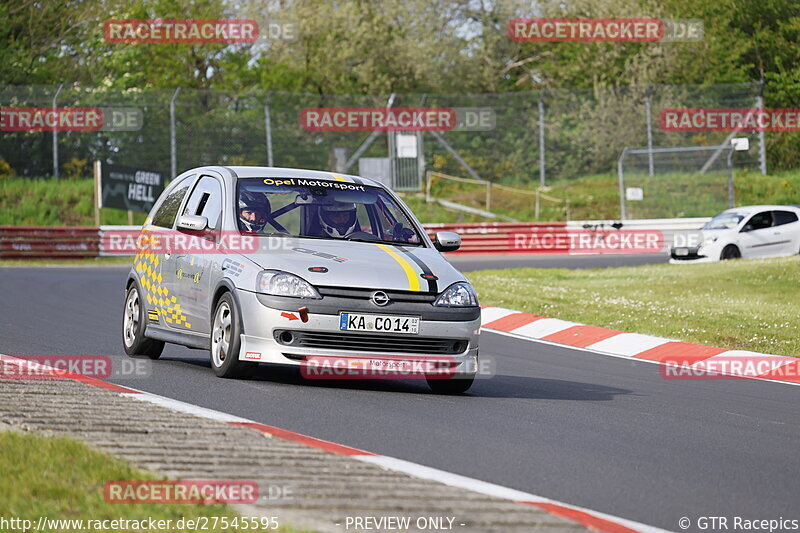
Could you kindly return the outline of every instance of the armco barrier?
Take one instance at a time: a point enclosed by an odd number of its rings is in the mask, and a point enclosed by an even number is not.
[[[643,219],[627,220],[623,222],[622,230],[642,230],[646,231],[651,230],[660,232],[662,240],[662,250],[667,251],[672,244],[676,234],[688,232],[696,231],[709,221],[711,217],[698,217],[694,218],[658,219]],[[618,221],[605,220],[603,221],[571,221],[567,223],[567,229],[605,228],[609,228]]]
[[[100,238],[99,227],[50,227],[28,226],[0,226],[0,259],[46,259],[95,257],[99,255],[99,244]]]
[[[463,247],[455,254],[596,253],[661,252],[668,248],[675,234],[699,229],[709,218],[686,218],[677,219],[628,220],[620,224],[614,221],[577,221],[544,223],[505,222],[449,224],[424,224],[425,229],[432,238],[437,231],[451,231],[461,234]],[[41,258],[79,258],[121,254],[105,250],[103,235],[113,231],[129,232],[138,230],[139,226],[58,227],[0,226],[0,259]],[[582,239],[605,242],[616,242],[635,233],[640,233],[649,239],[647,250],[612,249],[603,246],[587,248],[579,245]]]
[[[569,251],[555,245],[556,235],[565,235],[567,231],[566,223],[562,222],[546,223],[522,223],[512,222],[506,223],[499,222],[493,223],[437,224],[427,224],[423,226],[432,239],[436,232],[442,231],[455,232],[461,235],[462,241],[462,246],[455,254],[482,254],[529,253],[565,253]],[[553,247],[534,251],[514,248],[513,239],[516,234],[535,234],[553,241]]]
[[[560,253],[583,254],[620,253],[655,253],[667,251],[673,240],[675,233],[698,230],[710,218],[686,218],[682,219],[660,219],[616,221],[602,220],[573,221],[562,223],[499,223],[426,224],[425,228],[431,237],[438,231],[451,231],[461,234],[463,246],[456,254],[525,254]],[[625,239],[630,246],[625,246]]]

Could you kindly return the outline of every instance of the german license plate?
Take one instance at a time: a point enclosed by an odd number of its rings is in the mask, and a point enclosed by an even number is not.
[[[688,254],[688,248],[676,248],[675,251],[675,255],[678,256],[687,256]]]
[[[342,312],[340,315],[340,330],[347,331],[363,331],[408,334],[417,334],[419,326],[419,317],[387,315],[377,315]]]

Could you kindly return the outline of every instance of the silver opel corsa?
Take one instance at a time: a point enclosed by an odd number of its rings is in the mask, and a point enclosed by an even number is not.
[[[387,187],[368,179],[319,171],[277,168],[208,166],[189,170],[175,178],[156,202],[137,239],[137,252],[127,280],[123,321],[123,342],[127,355],[158,358],[167,342],[210,351],[211,367],[219,377],[247,377],[259,362],[298,365],[305,377],[352,379],[356,377],[424,378],[436,393],[464,393],[472,384],[477,370],[480,310],[474,288],[440,253],[458,249],[462,241],[456,233],[440,232],[432,242],[406,205]]]

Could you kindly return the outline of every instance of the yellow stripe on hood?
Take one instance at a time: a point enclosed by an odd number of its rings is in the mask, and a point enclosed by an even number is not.
[[[414,291],[420,291],[420,278],[417,272],[412,267],[406,259],[388,246],[381,244],[375,244],[392,257],[403,269],[408,279],[409,285],[409,290]]]

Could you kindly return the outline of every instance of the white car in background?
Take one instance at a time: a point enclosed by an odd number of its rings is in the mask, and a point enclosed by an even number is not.
[[[703,262],[742,258],[772,257],[787,256],[800,253],[800,206],[796,205],[777,206],[761,205],[732,208],[714,217],[700,229],[698,234],[686,236],[679,245],[672,245],[670,252],[670,263]]]

